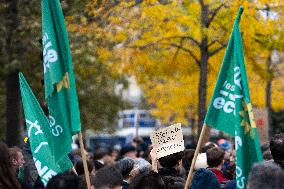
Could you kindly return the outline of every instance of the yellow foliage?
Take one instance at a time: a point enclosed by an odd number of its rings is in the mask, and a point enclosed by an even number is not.
[[[275,48],[282,52],[284,46],[283,27],[284,21],[283,2],[279,0],[265,0],[249,1],[245,0],[227,1],[216,0],[196,1],[172,1],[162,4],[155,0],[149,0],[136,4],[131,0],[127,0],[113,6],[107,1],[102,1],[99,6],[96,0],[87,6],[88,15],[101,20],[104,24],[93,22],[86,24],[84,19],[81,24],[69,24],[69,30],[84,33],[91,33],[105,42],[98,50],[98,55],[105,64],[111,64],[110,69],[130,75],[135,75],[144,93],[147,102],[155,108],[151,112],[165,123],[177,121],[187,124],[190,118],[195,118],[198,111],[198,102],[199,98],[198,89],[200,75],[201,47],[201,42],[207,39],[208,53],[215,52],[214,54],[210,54],[207,65],[208,70],[207,77],[207,88],[206,103],[209,103],[224,55],[226,44],[229,38],[235,16],[240,6],[244,6],[244,12],[242,16],[240,26],[242,33],[247,71],[253,106],[265,107],[265,89],[266,81],[272,78],[272,105],[274,109],[284,109],[284,103],[277,103],[284,100],[283,76],[272,77],[266,65],[271,53]],[[271,18],[265,16],[266,12],[259,9],[265,9],[267,5],[271,6],[271,12],[277,12],[277,16]],[[200,11],[205,10],[202,6],[208,6],[208,27],[204,21]]]

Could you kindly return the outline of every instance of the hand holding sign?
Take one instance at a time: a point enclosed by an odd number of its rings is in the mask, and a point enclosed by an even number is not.
[[[182,131],[180,122],[178,123],[170,126],[153,132],[150,137],[153,145],[153,148],[156,149],[156,154],[158,159],[165,156],[185,150],[184,149],[184,143]]]

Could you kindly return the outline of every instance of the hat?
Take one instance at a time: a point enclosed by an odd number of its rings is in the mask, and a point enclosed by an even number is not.
[[[218,139],[218,144],[220,148],[226,151],[227,150],[231,148],[231,146],[230,142],[224,139],[220,139],[219,141]]]

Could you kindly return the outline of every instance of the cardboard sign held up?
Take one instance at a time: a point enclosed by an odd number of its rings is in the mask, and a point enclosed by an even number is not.
[[[156,131],[152,132],[151,137],[150,135],[151,141],[153,146],[156,150],[157,157],[158,159],[165,156],[182,151],[185,149],[184,144],[183,135],[180,123],[177,123],[168,127],[160,129]]]

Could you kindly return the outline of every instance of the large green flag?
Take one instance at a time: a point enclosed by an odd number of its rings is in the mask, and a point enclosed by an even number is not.
[[[236,174],[237,188],[242,189],[246,187],[246,183],[250,169],[254,163],[262,160],[257,130],[253,115],[245,67],[242,40],[239,24],[240,18],[244,8],[240,8],[238,15],[235,21],[220,72],[216,84],[205,120],[205,124],[209,126],[225,132],[235,137],[236,149]]]
[[[55,153],[56,158],[59,159],[66,157],[66,154],[71,151],[72,136],[80,131],[80,116],[79,109],[72,63],[71,53],[69,45],[67,32],[65,26],[63,14],[59,0],[42,0],[42,36],[44,64],[45,97],[47,102],[50,116],[49,118],[51,127],[54,127],[54,139],[55,143],[59,144]]]
[[[20,88],[26,123],[31,149],[34,159],[36,168],[43,183],[46,185],[50,178],[58,173],[61,173],[62,171],[55,161],[52,150],[54,147],[52,142],[50,142],[52,139],[52,132],[50,128],[49,122],[39,104],[31,90],[23,75],[20,72],[19,76],[20,84]]]

